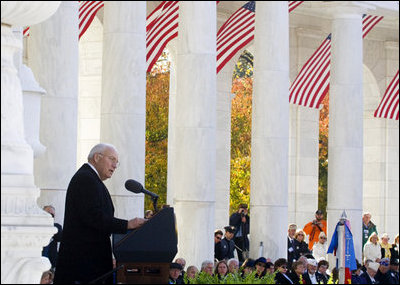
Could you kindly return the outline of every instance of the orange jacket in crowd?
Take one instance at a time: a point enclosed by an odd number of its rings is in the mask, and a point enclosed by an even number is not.
[[[309,236],[309,241],[308,245],[310,250],[312,250],[314,243],[318,242],[319,240],[319,235],[322,230],[326,235],[327,231],[327,224],[326,220],[320,220],[320,221],[316,223],[318,224],[312,223],[317,220],[307,223],[304,227],[303,230],[305,233],[305,234]]]

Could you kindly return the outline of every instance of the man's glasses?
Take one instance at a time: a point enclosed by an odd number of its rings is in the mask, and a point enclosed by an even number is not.
[[[216,239],[220,240],[223,239],[219,236],[217,236]]]
[[[257,263],[258,266],[266,267],[266,264],[262,263]]]
[[[324,237],[320,237],[320,239],[325,239],[326,240],[328,238]]]
[[[282,267],[280,268],[287,269],[287,266],[285,265],[283,265],[279,267]]]
[[[120,165],[120,163],[115,157],[111,156],[102,154],[104,153],[99,153],[99,154],[108,158],[113,162],[111,163],[114,163],[118,168]]]

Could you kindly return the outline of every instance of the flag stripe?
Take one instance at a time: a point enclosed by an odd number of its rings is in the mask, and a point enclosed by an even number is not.
[[[322,101],[328,92],[329,91],[330,77],[331,43],[330,34],[302,68],[290,87],[289,103],[290,103],[312,108],[319,108]],[[372,16],[368,15],[363,17],[362,25],[363,31],[363,38],[371,31],[373,27],[384,18],[380,16]]]
[[[227,64],[238,51],[250,43],[254,39],[255,23],[255,13],[252,9],[252,5],[254,1],[250,1],[240,8],[233,14],[228,19],[220,28],[217,34],[217,75],[221,70]],[[288,1],[288,9],[289,13],[305,1]]]
[[[385,118],[399,120],[399,70],[396,74],[387,88],[383,97],[379,105],[374,114],[375,117]]]

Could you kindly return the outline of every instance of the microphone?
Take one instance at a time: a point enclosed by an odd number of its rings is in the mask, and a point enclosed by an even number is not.
[[[139,194],[139,193],[143,193],[150,196],[154,199],[157,199],[159,196],[156,194],[147,190],[138,182],[132,179],[128,179],[125,183],[125,187],[128,191]]]

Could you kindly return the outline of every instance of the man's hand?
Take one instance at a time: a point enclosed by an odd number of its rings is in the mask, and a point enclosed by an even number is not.
[[[137,217],[128,221],[128,225],[127,228],[130,229],[134,229],[139,227],[144,224],[147,220],[148,219],[139,218]]]

